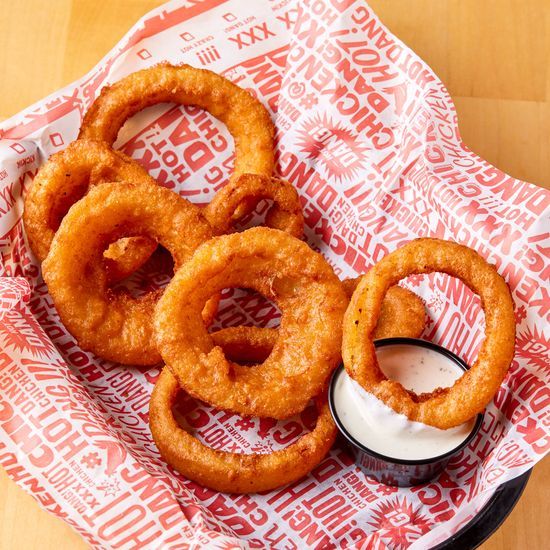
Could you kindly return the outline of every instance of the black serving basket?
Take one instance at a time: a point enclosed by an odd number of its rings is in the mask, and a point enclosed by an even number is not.
[[[485,505],[472,520],[458,531],[455,535],[431,548],[431,550],[472,550],[476,548],[489,538],[502,524],[511,512],[521,496],[526,486],[532,471],[529,470],[520,476],[501,485]]]

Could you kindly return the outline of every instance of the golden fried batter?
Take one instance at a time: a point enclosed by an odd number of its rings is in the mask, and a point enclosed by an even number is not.
[[[507,285],[496,269],[470,248],[453,242],[427,238],[422,238],[413,241],[383,258],[360,280],[345,314],[342,352],[345,368],[352,378],[397,412],[406,415],[409,419],[445,429],[457,426],[467,421],[483,410],[492,399],[507,372],[513,356],[515,340],[515,325],[512,299]],[[434,392],[416,395],[395,381],[387,379],[378,366],[372,338],[384,296],[390,287],[411,274],[441,272],[458,278],[480,296],[485,314],[485,337],[473,366],[451,388],[438,388]]]
[[[200,247],[189,261],[176,273],[159,302],[155,312],[155,336],[160,353],[182,388],[192,395],[218,408],[243,414],[276,418],[286,418],[302,410],[310,399],[323,389],[329,376],[340,361],[341,325],[347,301],[342,285],[325,259],[301,241],[281,231],[258,226],[243,232],[214,238]],[[250,288],[273,300],[282,312],[278,338],[269,357],[262,363],[251,368],[230,362],[206,330],[200,314],[208,298],[227,287]]]

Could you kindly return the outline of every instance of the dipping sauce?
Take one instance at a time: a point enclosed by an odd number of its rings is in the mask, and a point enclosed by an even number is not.
[[[345,428],[352,437],[369,449],[384,456],[406,460],[423,460],[443,455],[459,446],[471,433],[475,424],[475,418],[459,427],[443,430],[410,420],[405,416],[397,413],[366,391],[342,369],[334,381],[333,399],[335,412]],[[376,354],[381,369],[388,378],[398,381],[406,388],[418,393],[429,392],[438,387],[449,387],[465,372],[452,359],[437,351],[413,344],[393,344],[376,348]]]

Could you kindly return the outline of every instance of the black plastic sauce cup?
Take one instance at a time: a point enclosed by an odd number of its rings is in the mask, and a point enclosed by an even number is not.
[[[328,395],[330,411],[341,434],[349,446],[358,466],[368,475],[387,485],[407,487],[425,483],[437,477],[445,468],[451,459],[465,448],[472,440],[480,429],[483,419],[483,414],[478,414],[471,432],[457,447],[443,454],[426,459],[410,460],[386,456],[370,449],[352,436],[345,428],[338,415],[335,405],[334,394],[335,380],[344,367],[342,365],[333,373],[330,383]],[[376,348],[392,345],[401,344],[421,346],[438,352],[450,359],[464,371],[469,369],[468,365],[454,353],[442,347],[427,341],[413,338],[397,337],[374,341]]]

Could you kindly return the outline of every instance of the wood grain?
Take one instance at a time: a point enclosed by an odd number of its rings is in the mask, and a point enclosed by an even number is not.
[[[371,0],[370,3],[385,24],[431,66],[448,87],[458,111],[461,134],[465,142],[477,153],[510,174],[550,188],[550,1],[541,0]],[[8,2],[4,0],[0,9],[0,65],[3,83],[0,99],[0,120],[8,117],[84,74],[96,64],[144,13],[163,3],[157,0],[114,0],[106,3],[93,0],[23,0]],[[16,486],[0,468],[0,549],[76,550],[85,546],[81,538],[64,523],[41,510],[33,499]],[[483,550],[509,550],[546,547],[550,538],[550,525],[547,519],[547,492],[550,485],[550,460],[537,466],[523,497],[503,526],[482,546]]]
[[[428,63],[446,85],[453,98],[458,114],[460,132],[465,143],[479,155],[511,175],[550,188],[550,2],[543,0],[413,0],[370,0],[370,4],[382,21],[403,41]]]

